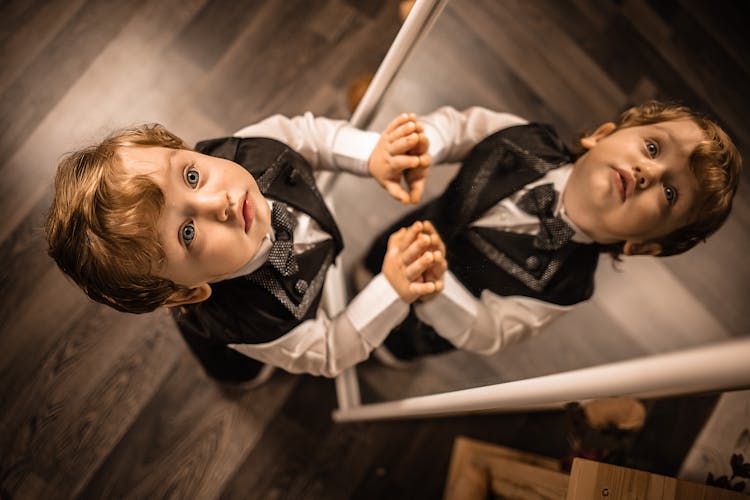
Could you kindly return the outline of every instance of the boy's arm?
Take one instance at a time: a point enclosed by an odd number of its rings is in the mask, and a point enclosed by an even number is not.
[[[475,145],[486,137],[500,130],[513,126],[527,124],[526,120],[510,113],[500,113],[481,107],[472,107],[460,112],[452,107],[444,106],[428,115],[418,118],[424,127],[424,133],[429,141],[429,148],[428,152],[432,159],[432,164],[449,163],[461,161]]]
[[[345,121],[318,117],[307,111],[304,115],[291,118],[280,115],[275,115],[237,131],[234,135],[240,137],[270,137],[285,143],[294,149],[309,161],[314,168],[341,170],[368,177],[368,160],[380,138],[380,134],[355,128]],[[500,113],[481,107],[472,107],[462,111],[446,106],[418,119],[424,125],[424,133],[429,141],[429,154],[433,165],[443,163],[460,161],[475,144],[496,131],[512,126],[526,124],[526,120],[509,113]]]
[[[361,176],[369,176],[368,159],[380,137],[379,133],[362,131],[351,126],[347,121],[316,117],[307,111],[304,115],[291,118],[278,114],[237,131],[234,135],[238,137],[268,137],[283,142],[303,156],[315,169],[341,170]]]
[[[415,304],[415,312],[418,318],[433,327],[437,333],[444,337],[458,348],[484,354],[491,354],[504,349],[508,346],[536,334],[545,326],[558,317],[571,310],[573,306],[561,306],[526,297],[516,296],[499,296],[487,290],[483,291],[480,299],[475,298],[449,270],[444,276],[444,290],[429,301]]]
[[[331,319],[321,307],[316,318],[305,321],[275,341],[263,344],[231,344],[232,348],[250,357],[281,368],[292,373],[306,373],[320,376],[335,377],[345,369],[367,359],[370,353],[383,342],[389,332],[405,319],[409,310],[409,305],[401,299],[382,274],[378,274],[349,304],[346,309],[335,317]]]
[[[429,241],[418,240],[422,223],[417,223],[406,230],[401,230],[392,236],[382,273],[378,274],[348,305],[345,310],[333,318],[329,318],[321,307],[315,319],[305,321],[277,340],[263,344],[231,344],[232,348],[255,359],[268,363],[294,373],[307,373],[332,377],[349,367],[366,359],[372,350],[381,344],[391,330],[405,319],[409,310],[409,303],[420,296],[434,292],[434,285],[421,282],[419,278],[433,263],[433,257],[426,257]]]

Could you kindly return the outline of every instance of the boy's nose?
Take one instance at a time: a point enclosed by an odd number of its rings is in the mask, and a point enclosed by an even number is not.
[[[645,189],[654,182],[655,178],[655,172],[656,168],[654,166],[644,162],[636,165],[633,169],[633,173],[635,178],[636,186],[637,189]]]
[[[226,221],[230,217],[231,203],[229,195],[227,191],[222,191],[204,196],[201,200],[202,211],[208,216],[215,217],[221,222]]]

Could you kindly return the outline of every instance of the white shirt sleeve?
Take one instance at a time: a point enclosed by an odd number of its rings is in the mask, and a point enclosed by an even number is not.
[[[501,113],[480,107],[472,107],[460,112],[451,107],[445,106],[428,115],[420,117],[425,129],[425,134],[429,140],[429,152],[432,158],[432,165],[461,161],[475,145],[486,137],[497,131],[513,126],[527,124],[526,120],[510,113]]]
[[[238,137],[267,137],[283,142],[303,156],[314,169],[340,170],[363,176],[368,176],[368,159],[380,136],[374,132],[368,132],[357,129],[344,120],[335,120],[323,117],[316,117],[307,111],[304,115],[290,118],[277,114],[237,131],[234,135]]]
[[[318,310],[317,317],[302,323],[283,336],[271,342],[260,344],[229,344],[232,348],[255,359],[284,369],[292,373],[304,373],[333,377],[345,369],[366,359],[374,348],[380,345],[391,330],[405,319],[409,310],[408,304],[401,300],[383,275],[379,273],[350,303],[345,310],[333,318],[329,318],[322,307]]]
[[[429,301],[415,304],[415,313],[420,320],[432,326],[439,334],[458,348],[485,354],[493,354],[516,342],[536,334],[545,326],[571,309],[573,306],[561,306],[522,296],[499,296],[485,289],[478,300],[465,288],[449,270],[444,276],[445,290]]]

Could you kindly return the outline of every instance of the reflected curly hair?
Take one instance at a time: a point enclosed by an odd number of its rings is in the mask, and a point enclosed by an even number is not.
[[[54,196],[46,223],[46,232],[50,255],[61,269],[92,299],[124,312],[143,313],[152,311],[165,303],[168,296],[187,289],[171,281],[154,275],[152,269],[164,261],[165,255],[157,236],[157,220],[164,204],[164,196],[160,188],[147,176],[129,174],[123,167],[117,151],[122,147],[164,147],[174,149],[191,149],[179,138],[159,124],[147,124],[119,131],[106,138],[99,144],[68,154],[59,164],[54,185]]]

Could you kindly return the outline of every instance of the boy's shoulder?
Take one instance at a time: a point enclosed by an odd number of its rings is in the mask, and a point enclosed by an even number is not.
[[[463,170],[479,169],[477,174],[481,176],[481,171],[489,169],[496,173],[514,171],[521,166],[537,175],[545,173],[551,169],[570,163],[574,160],[574,155],[560,138],[554,128],[547,124],[533,122],[531,123],[515,125],[495,132],[476,144],[463,161]]]
[[[298,153],[288,145],[278,140],[266,137],[246,137],[228,136],[212,139],[204,140],[197,143],[195,149],[200,153],[233,161],[248,169],[256,178],[265,171],[282,163],[294,163],[296,167],[312,171],[309,163]]]

